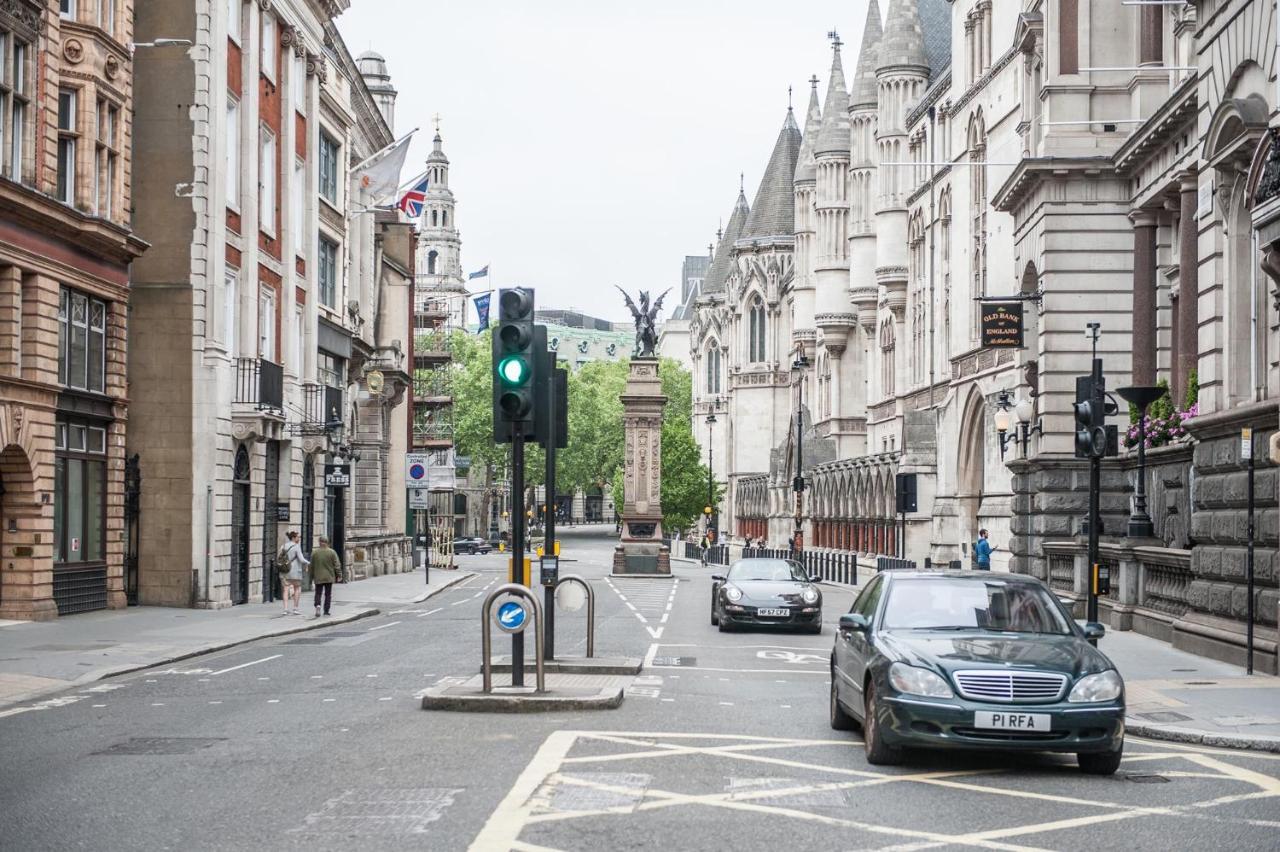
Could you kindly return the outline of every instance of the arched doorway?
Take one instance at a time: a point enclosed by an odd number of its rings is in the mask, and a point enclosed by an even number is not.
[[[16,587],[33,583],[34,562],[32,550],[22,531],[21,518],[37,513],[31,468],[22,449],[14,444],[0,452],[0,552],[10,555],[0,563],[0,611],[9,610],[16,602]]]
[[[973,386],[966,404],[961,424],[959,452],[957,456],[956,489],[960,527],[958,549],[967,561],[971,556],[971,544],[976,538],[980,523],[979,517],[984,494],[986,443],[986,421],[985,402],[977,387]]]
[[[232,516],[232,559],[230,585],[232,604],[242,604],[248,602],[249,584],[250,541],[250,475],[251,471],[248,452],[245,446],[241,444],[236,451],[233,473]]]

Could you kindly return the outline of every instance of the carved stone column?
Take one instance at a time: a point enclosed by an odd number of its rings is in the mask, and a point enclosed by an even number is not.
[[[629,378],[621,399],[624,409],[624,503],[622,509],[622,537],[614,553],[613,574],[670,574],[670,555],[662,540],[661,473],[661,431],[662,415],[667,399],[662,390],[657,358],[636,357],[631,360]]]
[[[1132,384],[1142,386],[1151,386],[1155,384],[1156,374],[1156,336],[1157,328],[1156,305],[1156,248],[1157,220],[1153,213],[1139,209],[1129,215],[1134,227],[1133,331]]]
[[[1198,238],[1196,217],[1198,181],[1195,173],[1183,176],[1180,187],[1179,250],[1179,283],[1177,340],[1172,397],[1175,403],[1181,404],[1185,399],[1190,373],[1197,368],[1198,360]]]

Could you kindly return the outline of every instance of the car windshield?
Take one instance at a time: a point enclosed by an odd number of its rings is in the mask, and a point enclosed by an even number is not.
[[[935,578],[903,580],[892,584],[883,619],[883,629],[972,629],[1064,635],[1072,633],[1070,623],[1048,591],[1041,586],[1024,582],[1008,583],[997,579]]]
[[[749,559],[739,561],[732,566],[728,575],[728,579],[735,582],[752,581],[794,581],[807,582],[807,578],[798,564],[780,559]]]

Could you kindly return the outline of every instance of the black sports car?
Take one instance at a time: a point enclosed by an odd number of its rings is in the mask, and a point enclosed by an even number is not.
[[[763,558],[749,558],[734,562],[726,575],[713,575],[711,623],[724,632],[740,625],[801,628],[810,633],[819,634],[822,628],[822,595],[816,584],[819,578],[807,576],[799,564],[785,559]]]
[[[468,538],[460,538],[454,540],[454,552],[457,554],[487,554],[493,549],[491,544],[487,540],[477,537],[472,537]]]

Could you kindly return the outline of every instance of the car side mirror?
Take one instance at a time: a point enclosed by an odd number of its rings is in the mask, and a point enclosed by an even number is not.
[[[857,631],[862,632],[868,632],[870,628],[870,622],[866,616],[860,613],[848,613],[841,616],[838,623],[839,629],[843,632]]]
[[[1095,641],[1102,638],[1105,634],[1105,626],[1097,622],[1090,622],[1085,624],[1083,629],[1085,638],[1088,640]]]
[[[821,576],[817,574],[811,574],[807,577],[810,583],[817,583],[821,582]]]
[[[713,581],[719,581],[721,582],[725,580],[725,575],[718,574],[714,574],[710,576]]]

